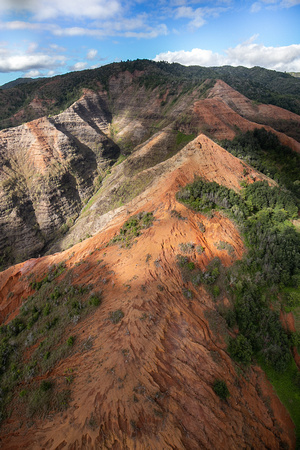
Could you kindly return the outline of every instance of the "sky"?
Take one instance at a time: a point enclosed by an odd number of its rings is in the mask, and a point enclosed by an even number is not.
[[[72,71],[98,67],[112,62],[147,58],[159,61],[177,62],[186,65],[217,66],[227,65],[251,67],[258,66],[283,72],[300,71],[300,0],[267,0],[251,1],[220,0],[200,2],[192,0],[36,0],[0,0],[0,85],[20,77],[40,77],[57,75]]]

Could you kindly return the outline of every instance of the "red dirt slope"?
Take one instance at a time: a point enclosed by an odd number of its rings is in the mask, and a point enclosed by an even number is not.
[[[39,280],[49,266],[64,260],[68,268],[73,268],[73,277],[76,283],[90,283],[103,290],[103,302],[94,315],[65,330],[67,335],[74,334],[77,338],[72,355],[62,361],[46,375],[60,380],[71,367],[76,375],[72,386],[72,403],[67,411],[30,423],[19,406],[1,429],[1,445],[6,449],[175,449],[239,449],[262,448],[279,449],[283,446],[295,447],[294,426],[260,369],[255,367],[243,372],[233,363],[226,350],[229,335],[224,320],[217,311],[217,304],[203,287],[195,289],[191,284],[183,282],[176,260],[181,244],[192,242],[205,248],[202,254],[193,251],[190,257],[204,269],[209,261],[217,255],[226,266],[242,256],[243,246],[238,231],[228,219],[217,213],[210,218],[194,213],[176,201],[175,194],[181,186],[192,181],[195,174],[238,189],[245,165],[204,136],[200,136],[172,158],[161,164],[162,174],[148,190],[123,208],[110,224],[95,236],[62,253],[22,263],[0,274],[1,308],[2,317],[12,318],[21,302],[21,296],[26,297],[30,292],[27,276],[33,274]],[[139,236],[131,248],[121,248],[117,245],[104,246],[117,232],[127,217],[140,211],[152,211],[155,218],[153,225]],[[231,395],[227,401],[222,400],[213,392],[212,385],[216,378],[225,379]],[[235,250],[232,255],[215,247],[219,239],[230,243]],[[117,325],[108,320],[110,313],[119,309],[124,312],[124,317]],[[183,292],[184,287],[190,289],[194,295],[188,299]],[[82,345],[89,338],[93,347],[84,350]],[[200,231],[199,222],[203,222],[206,231]],[[260,176],[249,169],[253,176]],[[229,302],[224,298],[218,302]]]
[[[224,82],[219,79],[209,94],[209,98],[195,102],[194,106],[195,122],[202,130],[217,139],[233,139],[237,132],[241,131],[244,132],[258,128],[263,128],[276,134],[282,144],[288,146],[298,153],[300,152],[300,143],[291,137],[269,126],[268,123],[272,123],[278,121],[292,122],[300,125],[300,116],[278,107],[271,105],[254,105],[252,101],[230,87]]]

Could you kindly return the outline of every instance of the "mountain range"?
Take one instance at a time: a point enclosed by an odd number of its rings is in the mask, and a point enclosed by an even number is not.
[[[0,90],[0,249],[2,270],[0,274],[1,360],[1,416],[0,441],[3,448],[135,449],[296,448],[300,431],[299,400],[300,255],[299,221],[300,177],[300,80],[288,74],[258,68],[228,67],[206,68],[137,60],[25,83]]]

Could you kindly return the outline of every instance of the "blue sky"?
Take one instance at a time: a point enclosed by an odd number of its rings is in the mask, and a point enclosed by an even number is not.
[[[280,71],[300,71],[300,0],[276,0],[242,1],[226,0],[199,2],[192,0],[150,0],[0,0],[0,85],[8,81],[21,77],[50,76],[76,70],[98,67],[115,61],[142,58],[208,66],[230,65],[252,67],[256,65]]]

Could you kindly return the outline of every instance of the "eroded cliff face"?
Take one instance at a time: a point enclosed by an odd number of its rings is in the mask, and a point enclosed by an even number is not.
[[[209,97],[212,98],[219,98],[241,116],[253,122],[271,126],[276,130],[284,133],[298,141],[300,140],[300,135],[299,131],[300,119],[299,115],[293,113],[277,106],[263,104],[249,100],[249,99],[232,88],[223,81],[222,80],[218,80],[210,92]],[[287,142],[286,145],[290,145]]]
[[[240,130],[247,131],[259,126],[255,121],[269,120],[273,118],[288,122],[299,123],[299,117],[280,108],[266,105],[255,105],[221,81],[217,82],[207,98],[203,99],[210,85],[208,80],[184,92],[180,86],[174,90],[171,86],[162,91],[159,86],[149,90],[137,81],[143,72],[130,73],[125,71],[109,78],[106,91],[100,83],[97,91],[84,89],[82,97],[65,111],[56,116],[41,118],[20,126],[0,131],[0,249],[4,266],[43,253],[50,248],[50,243],[58,240],[76,223],[67,239],[57,243],[53,249],[65,249],[64,241],[71,245],[97,231],[99,224],[103,222],[102,215],[129,201],[149,186],[157,172],[148,170],[175,154],[192,138],[203,132],[216,139],[231,138]],[[281,142],[300,152],[300,144],[295,139],[275,130]],[[110,172],[110,168],[118,159],[120,152],[129,158]],[[85,208],[84,205],[98,188],[97,196]],[[74,223],[80,214],[79,222]]]
[[[68,356],[57,363],[45,374],[29,381],[26,388],[43,379],[65,380],[67,374],[74,374],[70,407],[62,413],[51,412],[41,420],[37,418],[27,419],[27,402],[20,401],[19,392],[25,385],[18,386],[13,401],[12,415],[1,427],[1,443],[4,448],[135,449],[159,449],[272,448],[295,448],[294,426],[260,368],[252,367],[244,371],[231,360],[226,349],[230,333],[219,311],[230,303],[224,293],[215,300],[203,286],[196,287],[184,279],[176,259],[183,244],[194,244],[189,257],[204,271],[212,259],[218,256],[225,267],[242,257],[244,250],[242,240],[234,224],[218,212],[209,218],[190,210],[176,201],[175,195],[180,187],[193,180],[196,174],[238,190],[241,180],[260,179],[261,175],[250,169],[244,176],[244,165],[205,136],[200,136],[176,155],[161,164],[153,182],[146,191],[115,212],[115,217],[107,222],[95,236],[62,253],[31,260],[0,273],[1,311],[2,320],[8,321],[16,315],[22,302],[33,292],[30,281],[42,279],[53,264],[66,263],[66,270],[57,281],[68,277],[70,284],[91,286],[94,291],[102,290],[103,300],[92,316],[73,324],[68,323],[61,339],[62,344],[71,334],[77,338]],[[154,213],[153,225],[136,238],[129,249],[110,242],[128,217],[143,211]],[[213,392],[214,379],[226,380],[230,395],[229,400],[222,400]],[[221,240],[227,242],[233,247],[233,253],[218,249],[217,243]],[[110,314],[120,309],[124,315],[119,322],[112,322]],[[57,302],[66,301],[62,295]],[[197,246],[204,249],[200,252],[196,251]],[[35,350],[28,348],[29,356]]]
[[[18,127],[0,132],[0,154],[1,162],[0,181],[1,239],[0,244],[1,252],[12,262],[36,255],[43,251],[44,247],[59,234],[61,227],[71,225],[79,214],[84,201],[92,195],[99,176],[103,175],[107,169],[119,156],[119,148],[93,121],[93,114],[98,116],[97,103],[89,116],[89,123],[83,118],[85,105],[90,100],[88,96],[59,116],[38,119]],[[102,123],[107,123],[101,118]]]

